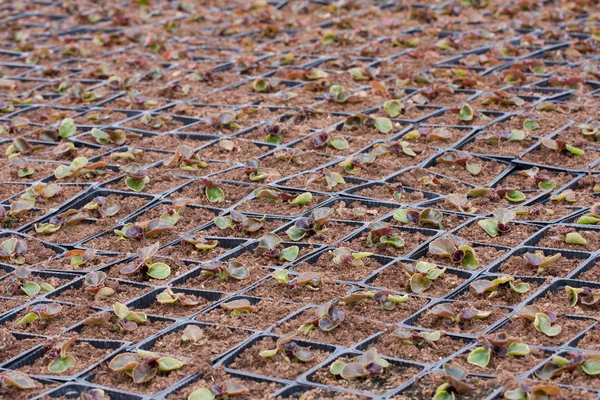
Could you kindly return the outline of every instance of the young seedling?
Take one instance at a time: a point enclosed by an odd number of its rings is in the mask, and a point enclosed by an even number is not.
[[[171,268],[167,264],[160,262],[152,262],[152,258],[158,251],[160,245],[158,242],[150,246],[141,248],[137,250],[137,259],[130,262],[121,269],[120,273],[126,275],[137,274],[159,280],[163,280],[168,278],[171,272]]]
[[[89,103],[94,102],[102,98],[102,94],[98,92],[90,91],[85,90],[82,86],[78,85],[74,85],[69,89],[68,93],[70,98],[81,104],[86,105]]]
[[[238,211],[232,210],[228,216],[221,216],[215,217],[213,221],[217,227],[222,230],[231,229],[248,234],[255,233],[262,229],[264,225],[265,217],[260,219],[246,216]]]
[[[215,277],[222,280],[227,280],[230,278],[237,280],[243,280],[249,277],[249,272],[247,268],[240,263],[233,261],[225,262],[217,260],[212,260],[199,264],[199,268],[201,269],[201,274],[207,276]]]
[[[307,321],[299,327],[298,332],[306,336],[314,329],[317,328],[324,332],[330,332],[341,324],[345,318],[345,314],[337,306],[339,299],[336,298],[318,306],[316,309],[316,318]]]
[[[245,395],[250,392],[247,387],[233,380],[227,380],[219,385],[215,384],[210,388],[202,388],[194,390],[188,397],[188,400],[210,400],[219,399],[217,400],[234,398],[240,395]]]
[[[200,180],[202,184],[205,194],[210,203],[221,203],[225,201],[225,196],[224,191],[220,188],[218,183],[207,178],[201,178]]]
[[[299,218],[295,221],[294,225],[286,230],[286,234],[294,241],[298,241],[309,236],[322,235],[326,229],[326,223],[333,213],[333,208],[317,208],[312,212],[310,217],[305,217]]]
[[[350,157],[342,162],[338,163],[339,167],[343,168],[344,172],[351,175],[357,175],[366,169],[375,162],[376,158],[377,157],[372,154],[361,153]]]
[[[567,357],[557,355],[553,355],[551,360],[546,363],[541,370],[535,371],[534,374],[541,379],[550,379],[555,378],[565,373],[570,373],[581,372],[590,377],[596,377],[600,372],[600,354],[592,354],[586,353],[572,352],[567,354]]]
[[[468,372],[466,369],[458,365],[446,363],[443,367],[446,382],[436,388],[433,400],[450,400],[455,398],[454,393],[465,394],[472,392],[474,389],[471,385],[467,383],[466,379]]]
[[[268,178],[270,175],[269,173],[261,169],[261,162],[256,158],[251,158],[246,161],[246,165],[244,171],[248,178],[252,182],[259,182]]]
[[[114,357],[110,362],[108,367],[115,372],[123,372],[132,378],[133,383],[140,384],[151,381],[158,373],[162,374],[182,368],[185,363],[173,357],[161,356],[156,353],[140,350],[135,353],[122,353]]]
[[[93,294],[95,298],[111,296],[116,293],[114,289],[106,285],[107,274],[102,271],[93,271],[85,275],[83,285],[83,289],[87,292]]]
[[[418,127],[420,128],[411,131],[403,135],[402,139],[411,140],[417,140],[423,137],[427,142],[442,141],[446,141],[452,139],[452,134],[447,128],[443,127],[432,128],[428,127]]]
[[[153,238],[162,233],[173,229],[173,225],[162,219],[153,219],[155,220],[144,221],[137,223],[127,223],[120,229],[114,229],[113,232],[120,238],[117,240],[124,240],[128,239],[135,240],[141,240],[145,238]]]
[[[154,116],[147,112],[145,112],[138,121],[147,127],[153,129],[159,129],[165,126],[170,121],[174,118],[168,115],[156,115]]]
[[[519,107],[525,104],[525,100],[518,96],[505,91],[495,91],[483,96],[482,105],[489,105],[494,104],[502,106],[515,106]]]
[[[273,358],[279,353],[286,363],[291,363],[295,361],[305,363],[314,360],[316,356],[312,354],[309,348],[300,346],[295,342],[296,332],[292,332],[279,338],[276,343],[276,348],[262,351],[258,354],[263,358]]]
[[[535,329],[540,332],[549,337],[555,337],[561,333],[561,328],[557,323],[557,316],[552,312],[548,311],[541,307],[536,305],[530,305],[522,308],[517,312],[517,316],[533,322]]]
[[[320,289],[321,279],[319,275],[313,272],[305,272],[293,277],[290,281],[289,271],[285,269],[275,271],[270,275],[280,283],[286,285],[286,289],[288,293],[297,288],[302,288],[306,289],[310,291],[319,291]]]
[[[21,372],[17,371],[2,371],[0,374],[0,393],[6,392],[11,388],[15,388],[19,390],[26,390],[35,389],[37,386],[36,382],[27,375]]]
[[[344,137],[339,135],[334,135],[332,132],[322,131],[312,137],[311,141],[313,145],[316,149],[322,149],[326,147],[332,148],[338,150],[344,150],[348,149],[349,145],[347,141]]]
[[[54,172],[54,176],[59,180],[71,177],[81,177],[89,179],[106,174],[107,170],[105,168],[107,163],[103,161],[99,161],[91,164],[85,157],[76,157],[68,166],[64,165],[58,166]]]
[[[568,297],[568,300],[571,307],[575,307],[578,303],[584,306],[592,306],[596,304],[600,301],[600,291],[593,289],[589,287],[576,288],[566,285],[565,287],[565,291]]]
[[[177,293],[173,292],[171,284],[165,290],[156,296],[157,302],[161,304],[177,304],[182,305],[188,307],[193,307],[199,305],[201,302],[197,301],[183,293]]]
[[[560,241],[568,244],[577,245],[585,245],[588,243],[586,239],[578,233],[575,228],[571,227],[566,227],[558,226],[553,229],[557,234],[549,238]]]
[[[370,377],[368,376],[379,375],[385,372],[385,369],[389,367],[389,362],[378,356],[376,348],[371,348],[351,362],[347,363],[343,361],[339,360],[333,362],[330,367],[330,373],[335,376],[339,376],[345,380],[350,380]]]
[[[522,130],[518,130],[514,129],[510,131],[493,132],[489,132],[479,135],[475,137],[475,141],[484,141],[487,143],[497,145],[501,145],[505,143],[519,142],[524,140],[527,134]]]
[[[75,225],[88,218],[89,216],[85,213],[81,211],[75,209],[71,209],[52,217],[45,223],[35,224],[34,229],[37,233],[47,235],[53,234],[61,229],[66,226],[66,227]]]
[[[541,173],[539,167],[533,167],[527,170],[523,170],[519,172],[519,175],[532,179],[537,182],[538,187],[543,190],[551,190],[555,188],[557,184],[555,180],[551,179],[550,175],[543,173]]]
[[[487,312],[482,311],[472,308],[464,308],[458,313],[451,303],[440,303],[431,308],[429,312],[436,317],[446,319],[450,325],[455,324],[455,323],[461,325],[469,321],[480,319],[484,319],[490,316],[491,312],[487,311]]]
[[[433,240],[429,245],[429,253],[434,255],[448,258],[452,263],[453,265],[460,266],[465,269],[471,271],[477,269],[479,262],[476,254],[470,243],[458,236],[449,233],[447,236]]]
[[[110,400],[107,395],[106,395],[104,390],[100,389],[91,389],[80,393],[79,398],[81,400]]]
[[[234,318],[244,314],[248,314],[254,311],[256,307],[252,306],[252,305],[248,299],[239,299],[228,302],[220,304],[220,307],[227,311],[231,311],[230,315]]]
[[[436,342],[439,341],[443,334],[439,331],[433,331],[429,332],[425,331],[411,331],[407,329],[401,328],[396,328],[392,333],[391,331],[390,336],[400,341],[404,345],[414,346],[420,348],[426,346],[434,348],[438,348]]]
[[[563,140],[557,139],[556,140],[548,138],[544,138],[540,140],[540,144],[546,148],[556,152],[571,156],[576,156],[585,154],[585,151],[570,144]]]
[[[128,188],[135,192],[141,192],[144,188],[146,184],[150,182],[147,169],[143,168],[137,164],[132,163],[127,165],[121,166],[121,171],[125,173],[127,176],[125,183]]]
[[[56,317],[62,310],[62,305],[55,303],[48,303],[44,304],[38,304],[34,305],[28,313],[23,317],[15,322],[16,327],[23,327],[36,320],[48,321],[49,320]]]
[[[369,224],[368,228],[369,232],[366,239],[366,247],[373,247],[377,245],[377,244],[388,245],[398,248],[404,247],[405,242],[401,237],[396,235],[392,235],[393,231],[392,226],[388,223],[382,222],[374,222]]]
[[[97,128],[93,128],[91,132],[92,137],[94,137],[97,143],[103,145],[113,144],[117,146],[122,146],[128,141],[132,141],[140,139],[143,135],[131,132],[126,132],[121,129],[111,129],[105,131]]]
[[[473,207],[471,202],[466,195],[453,193],[446,196],[445,201],[455,208],[460,212],[474,214],[477,210],[477,208]]]
[[[41,145],[33,145],[24,138],[19,136],[12,140],[14,141],[6,148],[5,153],[9,160],[13,160],[18,157],[25,156],[25,157],[29,156],[36,151],[44,147]]]
[[[308,192],[293,194],[283,191],[277,188],[269,187],[261,187],[253,190],[253,195],[257,198],[264,198],[269,200],[275,203],[283,203],[287,202],[288,204],[297,205],[303,205],[307,204],[311,202],[313,198],[312,194]]]
[[[563,393],[559,387],[551,385],[541,385],[531,386],[521,383],[518,389],[504,391],[504,398],[510,400],[543,400],[562,397]]]
[[[374,129],[381,133],[386,134],[391,132],[393,128],[392,122],[388,118],[380,117],[375,118],[371,116],[364,114],[357,114],[352,116],[347,117],[344,123],[343,128],[349,130],[356,130],[361,128],[368,129]]]
[[[70,369],[75,366],[76,360],[73,356],[68,354],[69,348],[79,339],[78,335],[75,335],[68,339],[54,346],[48,350],[45,356],[50,362],[47,370],[54,374],[60,374]]]
[[[286,125],[291,126],[295,125],[299,125],[318,116],[328,114],[323,110],[314,108],[307,106],[291,111],[287,112],[283,114],[282,118],[286,120]]]
[[[551,256],[546,257],[542,251],[536,251],[535,253],[527,252],[522,257],[533,267],[537,267],[537,274],[542,274],[546,268],[556,262],[562,257],[561,253],[557,253]]]
[[[147,322],[147,318],[146,313],[130,311],[128,307],[123,304],[118,302],[114,303],[112,311],[105,311],[97,315],[86,318],[82,323],[84,325],[107,325],[113,330],[125,332],[131,332],[138,328],[138,323],[143,323]]]
[[[455,165],[463,166],[471,175],[476,176],[481,172],[482,168],[482,164],[478,162],[476,158],[470,153],[465,151],[459,150],[454,150],[448,152],[441,156],[436,159],[436,163]]]
[[[14,158],[12,161],[11,165],[15,170],[16,168],[17,176],[20,178],[24,178],[26,177],[31,176],[35,173],[35,169],[30,165],[30,162],[25,160],[26,159],[18,158]]]
[[[114,216],[119,212],[121,208],[121,204],[116,200],[110,200],[104,196],[96,196],[94,199],[83,206],[83,210],[97,210],[100,214],[102,218],[110,217]]]
[[[324,93],[324,97],[327,101],[342,104],[348,104],[359,103],[364,101],[363,97],[357,94],[352,94],[346,90],[345,86],[337,85],[331,85],[328,92]]]
[[[331,171],[327,169],[323,169],[318,171],[312,172],[309,174],[306,180],[306,185],[310,185],[314,183],[325,183],[329,189],[332,189],[339,185],[347,184],[346,183],[343,177],[339,173]]]
[[[335,210],[336,214],[343,219],[352,220],[361,220],[367,217],[375,217],[379,214],[377,210],[371,209],[364,207],[351,205],[350,207],[347,207],[345,203],[341,202],[339,206]]]
[[[599,122],[593,121],[595,122],[591,122],[584,124],[577,125],[580,130],[581,128],[581,133],[585,136],[587,137],[591,137],[594,141],[598,141],[600,138],[600,122]]]
[[[273,153],[273,155],[276,159],[285,163],[291,163],[295,164],[299,166],[305,165],[306,163],[302,157],[307,153],[293,148],[280,148],[282,147],[276,149]]]
[[[522,357],[527,355],[530,353],[530,349],[528,345],[523,343],[517,338],[510,338],[504,333],[499,333],[493,337],[489,336],[483,337],[479,339],[482,345],[481,347],[477,347],[472,350],[471,351],[467,359],[468,363],[484,368],[488,366],[492,356],[497,357]]]
[[[434,83],[434,84],[420,90],[413,96],[410,99],[412,102],[420,105],[424,105],[444,95],[449,95],[455,92],[453,88],[449,85],[438,84]]]
[[[503,276],[492,280],[480,279],[470,284],[470,287],[474,290],[476,294],[480,295],[489,293],[487,298],[495,298],[500,294],[500,290],[507,288],[511,291],[520,295],[527,293],[530,289],[530,284],[523,282],[515,283],[516,279],[511,276]]]
[[[578,218],[576,222],[577,224],[592,225],[596,225],[600,223],[600,203],[594,203],[590,208],[590,212]]]
[[[14,203],[13,204],[17,203],[19,201],[29,202],[35,204],[39,202],[43,203],[45,201],[50,199],[54,197],[58,194],[62,192],[62,186],[55,184],[50,184],[38,183],[26,189],[24,193],[20,196],[18,201]]]
[[[514,210],[509,210],[504,208],[500,208],[493,211],[493,219],[486,219],[480,220],[476,223],[492,238],[509,233],[512,229],[510,223],[516,218],[516,214]]]
[[[410,296],[406,295],[400,296],[394,295],[392,291],[386,290],[371,290],[369,291],[355,292],[345,296],[341,300],[346,304],[351,304],[360,302],[364,300],[373,300],[381,310],[391,311],[395,310],[397,305],[403,303],[408,302]]]
[[[271,259],[279,259],[280,261],[293,262],[298,257],[299,251],[299,247],[297,246],[283,247],[281,238],[277,235],[273,233],[266,233],[259,241],[258,249],[262,249],[262,255]]]
[[[417,210],[403,207],[394,212],[393,217],[394,220],[402,224],[410,224],[422,227],[432,228],[442,230],[444,229],[443,222],[443,214],[438,210],[431,208],[426,208],[422,210]]]
[[[445,272],[447,268],[439,268],[434,264],[420,261],[415,264],[401,263],[402,268],[409,278],[410,287],[413,293],[419,294],[423,293],[433,285],[434,281],[441,277]]]
[[[171,166],[175,166],[184,171],[189,172],[196,172],[201,168],[203,169],[207,167],[208,163],[201,159],[200,155],[195,152],[194,148],[187,145],[180,145],[172,156],[164,161],[163,164],[168,167]]]
[[[198,235],[182,235],[182,241],[192,244],[196,249],[204,251],[209,251],[217,247],[219,243],[217,240],[210,240]]]
[[[55,288],[47,282],[43,282],[39,276],[33,276],[31,270],[24,266],[20,265],[9,275],[10,284],[7,287],[7,294],[10,296],[16,295],[18,292],[22,292],[30,297],[34,297],[42,291],[47,292],[51,292]]]
[[[267,93],[275,91],[276,87],[280,84],[280,80],[276,78],[270,78],[266,79],[260,78],[254,80],[251,85],[253,91],[261,93]]]
[[[192,203],[192,199],[182,198],[177,199],[173,200],[172,204],[163,206],[162,212],[159,218],[160,220],[164,221],[173,226],[178,222],[180,218],[182,213],[187,206]]]

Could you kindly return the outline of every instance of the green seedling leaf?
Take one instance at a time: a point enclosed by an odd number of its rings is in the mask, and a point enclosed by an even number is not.
[[[474,118],[474,113],[472,109],[468,104],[464,104],[459,111],[459,119],[462,121],[470,121]]]
[[[375,127],[382,133],[386,134],[390,132],[393,128],[391,121],[388,118],[384,118],[380,117],[375,119]]]
[[[48,366],[48,370],[54,374],[58,374],[62,373],[66,371],[75,365],[75,358],[71,356],[67,356],[63,358],[57,358],[52,361]]]
[[[69,118],[64,118],[66,119],[63,119],[59,127],[59,135],[64,139],[66,139],[74,135],[76,131],[76,127],[73,119]]]
[[[491,355],[491,350],[488,348],[480,347],[473,350],[468,356],[467,361],[471,364],[476,365],[483,368],[486,368],[490,361]]]
[[[313,197],[311,193],[309,192],[304,192],[289,202],[290,204],[297,205],[302,205],[307,204],[311,201]]]
[[[208,199],[211,203],[220,203],[224,202],[225,196],[224,192],[223,191],[220,187],[215,186],[213,187],[206,187],[205,189],[205,193]]]
[[[158,262],[159,263],[154,263],[149,266],[147,273],[149,276],[155,279],[163,280],[167,278],[170,274],[171,272],[171,268],[167,264]]]
[[[569,244],[578,245],[587,245],[588,243],[586,239],[582,237],[579,233],[573,232],[569,232],[565,237],[565,243]]]
[[[493,238],[498,236],[499,234],[497,221],[492,219],[485,219],[483,220],[479,220],[477,223],[489,236]]]
[[[298,257],[299,251],[299,247],[297,246],[291,246],[281,250],[279,258],[282,260],[289,261],[287,262],[292,262]]]

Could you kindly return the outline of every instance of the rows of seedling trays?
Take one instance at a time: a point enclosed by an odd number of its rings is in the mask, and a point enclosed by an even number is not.
[[[600,399],[600,305],[600,179],[600,118],[599,7],[596,1],[433,1],[385,3],[374,1],[188,1],[141,1],[18,1],[0,5],[0,146],[4,159],[0,164],[0,397],[8,399],[256,399],[260,398],[507,399]]]

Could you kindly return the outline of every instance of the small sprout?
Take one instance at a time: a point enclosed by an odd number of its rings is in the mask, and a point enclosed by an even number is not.
[[[393,295],[391,291],[385,290],[372,290],[370,291],[354,292],[340,299],[346,304],[357,303],[361,301],[371,299],[383,310],[392,311],[396,309],[397,304],[405,303],[409,300],[409,296],[405,295],[401,296]]]
[[[245,386],[233,380],[227,380],[219,385],[215,384],[210,389],[206,388],[195,389],[188,397],[187,400],[202,400],[225,399],[234,398],[238,395],[245,395],[249,393],[249,389]]]
[[[563,153],[568,155],[572,155],[576,156],[585,154],[585,151],[574,146],[573,146],[566,142],[558,139],[556,140],[548,138],[544,138],[540,140],[542,145],[546,148],[554,151]]]
[[[344,129],[351,130],[355,130],[361,128],[375,129],[381,133],[386,134],[392,131],[393,127],[392,122],[388,118],[382,117],[375,117],[375,118],[365,114],[358,114],[347,117],[343,125]]]
[[[471,308],[465,308],[458,312],[451,303],[442,303],[436,305],[429,310],[431,314],[439,318],[444,318],[448,319],[450,324],[456,323],[458,324],[462,324],[468,321],[480,319],[484,319],[490,316],[492,312],[486,311],[488,312],[481,311]]]
[[[263,250],[262,255],[268,258],[273,259],[277,259],[288,262],[292,262],[298,257],[299,251],[299,247],[294,245],[286,248],[281,245],[282,240],[279,236],[273,233],[268,233],[261,237],[259,243],[258,248]]]
[[[325,183],[329,189],[332,189],[339,185],[347,184],[344,179],[340,174],[336,172],[332,172],[327,169],[323,169],[318,171],[310,173],[306,180],[306,186],[315,183]]]
[[[398,328],[391,332],[390,336],[396,339],[400,340],[401,343],[405,345],[420,347],[427,346],[434,348],[438,348],[436,342],[441,338],[443,334],[439,331],[433,331],[429,332],[425,331],[411,331],[407,329],[402,328]]]
[[[445,201],[455,207],[459,212],[468,213],[474,214],[477,210],[477,208],[474,208],[466,195],[462,194],[456,194],[455,193],[447,195]]]
[[[24,193],[20,196],[19,200],[31,203],[44,202],[44,201],[52,198],[63,191],[63,187],[56,184],[48,184],[40,183],[26,189]]]
[[[200,155],[196,153],[192,147],[185,145],[179,145],[174,154],[168,159],[164,160],[163,165],[168,166],[176,166],[180,169],[187,172],[196,172],[201,168],[203,169],[208,167],[208,163],[201,159]]]
[[[465,151],[459,150],[453,150],[446,153],[436,159],[436,162],[439,163],[464,166],[465,168],[471,175],[476,176],[480,173],[482,168],[482,164],[477,162],[477,159],[470,153]]]
[[[350,380],[367,377],[384,373],[385,369],[389,367],[389,362],[378,356],[376,349],[372,348],[355,359],[357,360],[348,363],[338,360],[333,362],[330,367],[330,371],[333,375],[338,376],[345,380]]]
[[[12,166],[17,169],[17,176],[20,178],[31,176],[35,173],[35,169],[29,165],[29,162],[21,158],[16,158],[12,160]]]
[[[557,184],[556,181],[552,180],[550,176],[546,174],[540,172],[539,167],[532,167],[531,169],[525,170],[520,171],[519,174],[528,178],[533,179],[538,183],[538,187],[543,190],[551,190],[555,188]]]
[[[251,85],[253,91],[257,92],[264,93],[272,92],[279,84],[280,80],[276,78],[270,78],[268,79],[260,78],[254,80]]]
[[[510,276],[504,276],[491,280],[479,279],[470,284],[470,286],[478,295],[489,293],[488,298],[494,298],[498,296],[501,288],[509,288],[511,291],[520,295],[527,293],[530,289],[530,285],[523,282],[515,283],[515,278]]]
[[[349,267],[360,267],[364,265],[363,259],[373,255],[369,252],[356,252],[344,247],[340,247],[335,249],[331,252],[334,256],[332,260],[333,263],[338,264],[345,265]]]
[[[39,319],[45,321],[49,320],[57,316],[62,310],[62,305],[55,303],[47,303],[45,304],[38,304],[34,305],[28,313],[23,317],[15,322],[15,326],[19,327],[23,327],[34,321]]]
[[[71,162],[69,166],[61,165],[55,169],[54,175],[58,180],[67,178],[80,176],[86,178],[92,178],[96,176],[100,176],[106,174],[106,168],[107,163],[103,161],[93,163],[89,163],[86,157],[77,157]]]
[[[127,165],[122,166],[121,169],[127,176],[125,183],[128,188],[136,192],[141,192],[144,188],[146,184],[150,182],[150,178],[148,176],[148,171],[137,164],[132,163]]]
[[[236,317],[243,314],[247,314],[252,312],[256,309],[250,302],[249,300],[245,299],[234,300],[229,302],[223,303],[220,305],[224,310],[231,311],[231,317]]]
[[[306,336],[314,329],[317,328],[324,332],[330,332],[342,323],[345,318],[345,314],[337,306],[339,299],[336,298],[320,305],[316,309],[316,318],[303,323],[298,330],[298,332]]]
[[[262,130],[266,135],[265,142],[273,144],[281,144],[285,135],[287,130],[286,126],[278,123],[276,119],[272,118],[268,118],[263,126]]]
[[[468,363],[484,368],[488,366],[492,356],[497,357],[506,357],[504,356],[519,357],[525,356],[530,353],[530,349],[528,345],[523,343],[517,338],[511,338],[502,332],[493,337],[484,337],[479,340],[482,342],[483,346],[474,348],[470,353],[467,359]]]
[[[280,189],[272,187],[261,187],[253,190],[253,195],[257,198],[265,198],[275,203],[282,203],[286,202],[293,205],[304,205],[309,203],[313,199],[312,193],[308,192],[293,194],[285,192]]]
[[[155,129],[159,129],[165,126],[173,117],[166,115],[156,115],[154,116],[147,112],[144,112],[139,120],[139,122],[149,128]]]
[[[64,118],[61,122],[58,129],[59,136],[64,139],[67,139],[74,135],[76,131],[76,127],[73,119],[69,118]]]
[[[576,222],[578,224],[595,225],[600,223],[600,203],[594,203],[590,208],[590,212],[578,218]]]
[[[242,127],[236,122],[238,115],[232,111],[226,111],[219,114],[211,115],[199,119],[201,122],[216,129],[221,130],[228,129],[226,130],[237,131]]]
[[[590,137],[596,141],[600,139],[600,123],[595,121],[589,123],[578,125],[578,128],[581,129],[581,133],[586,137]]]
[[[131,132],[126,132],[120,129],[113,129],[105,131],[97,128],[93,128],[91,132],[92,137],[94,137],[97,143],[102,145],[113,144],[117,146],[121,146],[125,144],[128,140],[133,141],[141,138],[143,135]]]
[[[275,349],[264,350],[259,353],[260,357],[265,358],[272,358],[279,354],[280,354],[284,361],[288,363],[295,361],[306,363],[314,360],[316,356],[312,354],[309,348],[300,346],[293,340],[296,336],[296,331],[281,337],[277,340]]]
[[[408,102],[403,102],[393,99],[395,100],[389,100],[384,103],[383,107],[384,113],[391,118],[397,118],[407,114],[410,110],[416,108],[415,104]]]
[[[28,142],[27,139],[19,136],[12,140],[14,141],[6,148],[5,155],[10,159],[8,160],[13,160],[21,156],[27,156],[44,147],[41,145],[33,145]]]
[[[531,386],[521,383],[519,388],[512,390],[507,390],[504,394],[504,399],[511,400],[540,400],[554,398],[558,398],[562,397],[562,392],[560,388],[556,386],[550,385],[541,385]]]
[[[2,371],[0,374],[0,393],[3,393],[7,391],[11,388],[15,388],[19,390],[26,390],[35,389],[37,386],[36,382],[27,375],[21,372],[17,371]]]
[[[107,273],[101,271],[94,271],[85,275],[84,279],[83,288],[86,292],[93,294],[96,298],[103,297],[107,297],[111,296],[116,292],[113,288],[106,286]]]
[[[219,216],[214,218],[215,225],[221,230],[232,229],[239,232],[243,232],[247,234],[251,234],[257,232],[262,229],[264,225],[265,217],[260,219],[249,217],[247,217],[243,214],[234,210],[232,210],[228,216]]]
[[[600,293],[596,290],[594,290],[588,287],[576,288],[566,285],[565,287],[565,291],[568,297],[570,306],[575,307],[579,303],[585,306],[592,306],[596,304],[600,301]]]
[[[200,178],[201,182],[204,189],[205,194],[210,203],[223,203],[225,200],[225,196],[224,191],[220,188],[218,183],[207,178]]]
[[[124,372],[132,378],[133,383],[140,384],[150,381],[159,373],[165,373],[182,368],[184,364],[179,360],[171,357],[161,356],[155,353],[141,350],[137,350],[137,353],[121,353],[114,357],[110,362],[108,367],[115,372]]]
[[[333,208],[318,208],[313,211],[310,217],[303,217],[296,220],[293,226],[287,229],[286,234],[294,241],[298,241],[308,236],[319,235],[327,228],[325,226],[327,221],[333,213]]]
[[[100,213],[103,218],[107,217],[111,217],[117,214],[121,210],[121,205],[118,201],[114,200],[110,200],[106,197],[102,196],[98,196],[83,206],[83,209],[88,210],[96,210]]]
[[[147,323],[147,317],[145,313],[132,311],[122,303],[114,302],[112,311],[105,311],[97,315],[86,318],[82,323],[84,325],[106,325],[115,330],[123,332],[131,332],[138,328],[138,323]]]
[[[249,277],[249,272],[246,266],[234,261],[225,262],[217,260],[211,260],[198,265],[201,270],[201,274],[207,276],[214,276],[222,280],[227,280],[230,278],[237,280],[243,280]]]
[[[150,246],[141,248],[137,250],[137,259],[130,262],[121,269],[120,273],[125,275],[138,274],[142,276],[148,276],[151,278],[161,280],[168,278],[171,272],[171,268],[167,264],[160,262],[152,262],[152,258],[157,252],[160,246],[158,242]]]
[[[403,140],[389,143],[379,143],[375,144],[372,152],[371,153],[372,156],[377,156],[388,155],[416,157],[418,154],[422,154],[426,149],[423,147],[411,147],[411,144],[408,142]]]
[[[270,275],[280,283],[285,285],[289,294],[293,289],[300,288],[304,288],[310,291],[319,291],[320,287],[321,279],[319,275],[313,272],[307,272],[301,273],[297,276],[295,276],[290,280],[289,270],[283,269],[275,271]]]
[[[348,149],[349,145],[347,141],[343,136],[337,135],[332,135],[332,133],[324,131],[322,131],[312,137],[312,143],[315,148],[320,149],[326,147],[326,146],[338,150],[344,150]]]
[[[144,238],[153,238],[163,232],[173,229],[173,225],[166,221],[161,219],[156,219],[154,220],[145,221],[137,223],[127,223],[120,229],[114,229],[113,231],[119,238],[118,240],[132,239],[133,240],[141,240]]]
[[[410,282],[410,287],[413,292],[417,294],[421,294],[431,287],[432,284],[446,272],[446,268],[439,268],[434,264],[420,261],[415,265],[403,263],[401,265],[404,271],[408,275]]]
[[[532,321],[535,328],[538,331],[549,337],[553,337],[559,335],[561,332],[561,328],[557,323],[557,315],[537,305],[530,305],[522,308],[517,312],[517,316],[528,320]]]
[[[161,215],[159,219],[168,223],[174,226],[178,222],[180,218],[180,214],[182,213],[186,206],[193,202],[191,199],[183,198],[178,198],[173,201],[171,205],[164,205]]]
[[[510,223],[515,219],[516,215],[515,211],[511,210],[508,210],[504,208],[500,208],[493,211],[494,219],[486,219],[480,220],[476,223],[492,238],[509,233],[512,229]]]
[[[192,244],[196,249],[204,251],[208,251],[213,249],[217,247],[219,243],[218,240],[210,240],[198,235],[182,235],[182,241]]]
[[[82,400],[110,400],[103,390],[101,389],[91,389],[80,393],[80,395],[79,399]]]
[[[460,109],[458,113],[459,119],[462,121],[472,121],[474,116],[474,112],[472,108],[471,108],[469,104],[464,104]]]
[[[74,335],[69,339],[51,348],[47,351],[45,356],[50,362],[48,366],[48,371],[55,374],[59,374],[64,372],[75,366],[76,360],[73,356],[68,354],[69,349],[78,338],[78,336]]]
[[[434,255],[448,258],[454,265],[459,265],[469,271],[475,270],[479,265],[476,253],[467,241],[453,234],[450,234],[446,237],[438,238],[429,243],[429,252]]]
[[[405,243],[401,237],[396,235],[392,235],[393,229],[389,223],[381,222],[374,222],[368,225],[369,232],[366,239],[366,247],[373,247],[379,244],[386,245],[390,245],[397,248],[403,248]]]
[[[550,266],[556,262],[562,257],[561,253],[557,253],[551,256],[546,257],[542,251],[537,251],[534,253],[528,252],[523,255],[524,260],[533,267],[537,267],[537,273],[542,274],[546,268]]]
[[[515,106],[519,107],[525,104],[525,100],[524,100],[516,95],[505,91],[495,91],[494,93],[490,93],[483,96],[482,105],[487,105],[494,104],[502,106]]]
[[[587,245],[587,240],[583,236],[576,232],[575,228],[571,227],[563,227],[559,226],[554,228],[557,235],[551,236],[552,239],[561,241],[568,244],[577,245]]]
[[[88,215],[85,213],[75,209],[71,209],[52,217],[45,223],[35,224],[34,229],[36,233],[49,235],[54,233],[60,230],[64,226],[71,226],[75,225],[88,218]]]
[[[551,360],[544,364],[543,368],[533,373],[540,379],[548,379],[555,378],[566,372],[569,373],[573,373],[577,371],[582,372],[587,376],[596,377],[600,372],[600,354],[578,353],[573,352],[567,354],[567,357],[563,357],[558,355],[554,355]]]
[[[65,253],[66,256],[70,257],[70,266],[81,266],[95,259],[97,255],[97,250],[89,249],[83,250],[75,249]]]
[[[362,171],[367,169],[369,165],[373,164],[376,160],[376,156],[372,154],[368,154],[360,153],[362,154],[355,155],[337,164],[342,167],[344,171],[348,174],[353,175],[357,175]]]
[[[12,263],[21,265],[25,263],[24,255],[28,252],[28,244],[23,240],[12,237],[0,243],[0,260],[7,260]]]
[[[422,210],[417,210],[406,208],[402,208],[393,213],[393,219],[402,224],[411,224],[423,227],[432,228],[442,230],[444,229],[443,223],[443,214],[439,211],[432,208],[426,208]]]
[[[165,290],[156,296],[157,302],[161,304],[178,304],[189,307],[194,307],[201,303],[191,298],[183,293],[175,293],[172,289],[170,284]]]
[[[567,203],[572,203],[576,202],[577,198],[575,197],[577,196],[575,192],[571,189],[568,189],[561,192],[561,193],[557,195],[551,196],[550,200],[552,201],[561,202],[563,201]]]
[[[10,283],[7,287],[7,295],[11,296],[16,295],[19,291],[30,297],[34,297],[42,291],[47,292],[51,292],[55,288],[47,282],[43,282],[41,278],[37,276],[32,276],[31,270],[20,264],[9,276]]]
[[[443,127],[429,128],[431,127],[418,127],[420,128],[411,131],[405,134],[402,138],[409,140],[417,140],[424,137],[428,141],[436,141],[438,140],[443,141],[452,139],[452,134],[447,128]]]
[[[359,103],[364,101],[364,98],[357,94],[352,94],[347,91],[343,86],[339,85],[331,85],[328,92],[324,94],[324,98],[328,101],[342,104],[346,104]]]
[[[468,374],[468,371],[464,368],[458,365],[446,363],[443,367],[446,380],[446,382],[436,388],[433,400],[443,400],[454,399],[454,392],[461,394],[466,394],[471,392],[475,389],[465,381]]]
[[[278,160],[287,163],[293,163],[299,166],[303,166],[306,162],[302,158],[305,152],[291,148],[278,148],[273,152],[273,156]]]
[[[521,130],[510,130],[512,131],[493,132],[485,133],[481,135],[476,136],[475,141],[484,141],[491,144],[499,145],[503,143],[519,142],[524,140],[526,136],[525,132]]]
[[[244,171],[248,178],[252,182],[258,182],[266,179],[271,175],[265,171],[261,169],[261,162],[256,158],[251,158],[246,161],[246,166]]]

